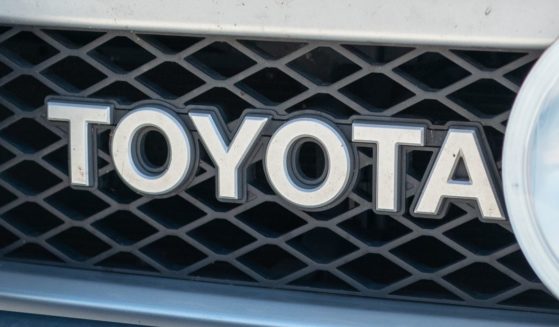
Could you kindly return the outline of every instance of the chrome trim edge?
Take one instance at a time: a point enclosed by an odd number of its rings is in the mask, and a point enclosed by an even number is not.
[[[559,21],[555,18],[559,8],[559,2],[552,0],[480,0],[456,1],[424,0],[420,1],[400,0],[350,0],[340,1],[304,0],[215,0],[211,1],[147,0],[76,1],[72,0],[4,0],[1,5],[0,23],[66,27],[98,28],[203,34],[236,35],[251,37],[267,37],[417,44],[471,46],[506,48],[545,48],[559,36]]]
[[[313,325],[334,326],[408,325],[433,327],[442,326],[532,326],[557,325],[559,321],[558,315],[407,302],[363,298],[225,285],[103,272],[97,272],[55,267],[7,262],[1,262],[0,267],[0,310],[147,325],[183,326],[189,324],[201,326],[309,326]]]

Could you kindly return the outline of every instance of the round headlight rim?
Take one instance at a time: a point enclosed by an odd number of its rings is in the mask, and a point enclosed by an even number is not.
[[[538,276],[556,297],[559,297],[559,262],[556,255],[546,242],[537,219],[532,199],[530,198],[531,172],[530,149],[534,135],[534,129],[550,91],[555,83],[559,83],[559,41],[555,41],[543,54],[527,76],[516,98],[508,121],[503,150],[502,170],[504,195],[510,222],[519,245],[526,258]]]

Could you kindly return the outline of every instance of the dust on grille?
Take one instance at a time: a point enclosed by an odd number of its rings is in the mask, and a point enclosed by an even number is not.
[[[533,310],[555,311],[559,306],[530,269],[507,225],[481,223],[470,204],[455,202],[443,219],[419,219],[408,215],[377,215],[371,211],[372,150],[359,147],[359,179],[354,190],[340,205],[324,212],[307,212],[283,205],[267,184],[261,165],[262,154],[256,156],[248,169],[248,201],[243,204],[220,203],[215,198],[215,169],[205,153],[193,183],[185,190],[165,199],[144,198],[128,189],[116,175],[108,153],[109,129],[99,129],[98,141],[99,187],[90,191],[72,190],[68,182],[67,131],[63,125],[45,121],[44,99],[50,94],[115,100],[123,108],[132,108],[135,102],[146,99],[161,99],[180,108],[193,103],[220,107],[232,128],[245,108],[263,108],[284,114],[306,109],[319,109],[339,119],[356,114],[430,119],[435,125],[457,120],[482,123],[498,167],[507,118],[518,87],[539,53],[531,51],[512,51],[318,42],[272,41],[225,37],[209,37],[0,27],[0,255],[3,260],[19,260],[93,269],[113,270],[179,278],[378,297]],[[408,151],[405,180],[409,206],[435,149]]]

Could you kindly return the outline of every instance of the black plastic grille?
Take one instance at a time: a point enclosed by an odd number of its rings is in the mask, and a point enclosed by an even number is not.
[[[179,108],[192,104],[219,106],[232,129],[245,108],[263,108],[282,114],[315,108],[342,120],[356,114],[389,117],[425,118],[440,126],[450,121],[472,121],[482,123],[498,167],[506,122],[515,93],[539,52],[459,49],[439,47],[254,40],[240,38],[139,34],[128,32],[75,31],[16,27],[0,29],[0,254],[1,258],[180,278],[378,297],[533,310],[557,310],[559,304],[544,288],[526,262],[508,226],[480,222],[472,205],[456,201],[442,220],[414,218],[410,215],[377,215],[371,211],[372,149],[359,147],[359,179],[353,192],[336,207],[322,212],[306,212],[284,205],[268,186],[261,167],[262,154],[257,154],[249,167],[248,202],[241,204],[219,203],[215,198],[215,171],[209,158],[202,153],[200,167],[192,184],[187,189],[162,200],[143,197],[128,189],[117,177],[108,152],[109,128],[98,129],[99,187],[90,191],[70,189],[67,173],[67,126],[45,120],[44,100],[48,94],[113,100],[127,110],[143,99],[163,100]],[[436,148],[407,151],[406,194],[409,206]]]

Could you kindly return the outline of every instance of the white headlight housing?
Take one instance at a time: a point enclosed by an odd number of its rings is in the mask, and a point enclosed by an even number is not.
[[[554,294],[559,297],[559,42],[555,42],[542,56],[533,68],[524,82],[514,104],[508,123],[505,139],[503,157],[503,181],[505,198],[511,223],[521,248],[536,273]]]

